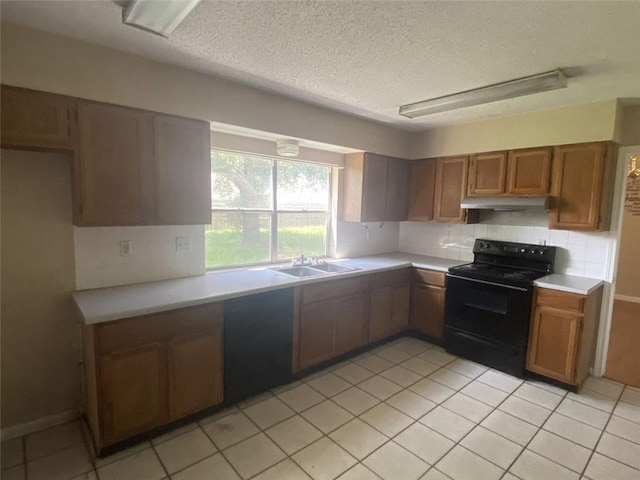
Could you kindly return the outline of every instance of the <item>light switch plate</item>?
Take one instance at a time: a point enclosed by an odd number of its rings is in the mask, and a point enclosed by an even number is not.
[[[131,241],[129,240],[121,240],[119,243],[119,252],[120,256],[128,256],[130,255],[132,250]]]
[[[186,236],[188,237],[176,237],[176,250],[177,252],[186,251],[191,251],[192,245],[191,237]]]

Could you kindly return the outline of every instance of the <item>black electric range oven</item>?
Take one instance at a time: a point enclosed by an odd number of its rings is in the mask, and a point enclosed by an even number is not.
[[[454,354],[519,377],[524,375],[534,281],[553,272],[556,247],[477,239],[473,247],[474,259],[473,263],[449,268],[447,276],[447,287],[445,305],[445,349]]]

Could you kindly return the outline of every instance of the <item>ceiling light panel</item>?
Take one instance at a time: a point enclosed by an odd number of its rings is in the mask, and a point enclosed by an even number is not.
[[[188,15],[202,0],[133,0],[123,11],[123,23],[166,37],[172,33]]]

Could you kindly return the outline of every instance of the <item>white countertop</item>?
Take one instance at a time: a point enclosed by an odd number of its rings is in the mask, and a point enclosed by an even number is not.
[[[401,253],[391,253],[382,255],[336,260],[361,269],[353,272],[306,278],[296,278],[271,270],[267,267],[259,267],[209,273],[201,276],[115,287],[81,291],[73,293],[74,300],[86,324],[93,324],[135,316],[191,306],[267,291],[325,281],[331,279],[351,277],[375,272],[412,266],[446,272],[449,267],[467,262],[433,257]]]
[[[580,294],[584,295],[588,295],[599,287],[604,284],[603,280],[584,277],[580,277],[560,274],[552,274],[534,281],[534,286],[545,288]]]

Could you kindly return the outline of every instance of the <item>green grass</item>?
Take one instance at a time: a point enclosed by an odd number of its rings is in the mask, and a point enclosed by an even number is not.
[[[210,230],[205,232],[206,264],[207,268],[238,265],[269,261],[269,232],[266,228],[260,230],[260,246],[242,247],[242,232],[232,229],[223,230]],[[278,259],[287,259],[296,257],[302,254],[306,256],[325,256],[325,238],[323,226],[307,226],[305,227],[280,227],[279,232]]]

